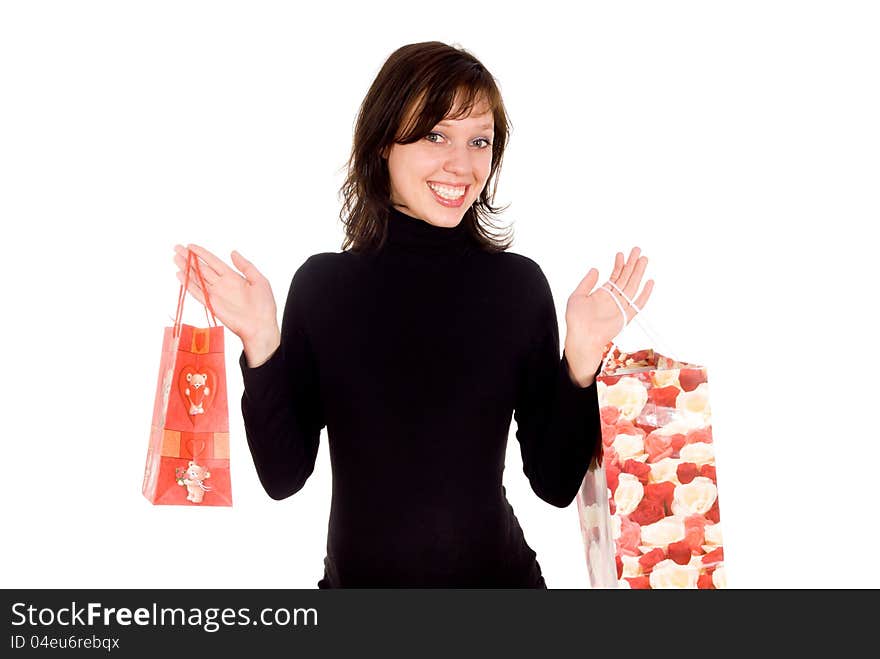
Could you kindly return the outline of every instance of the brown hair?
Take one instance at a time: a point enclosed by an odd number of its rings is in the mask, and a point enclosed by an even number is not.
[[[495,79],[478,59],[462,48],[435,41],[405,45],[393,52],[385,62],[362,102],[355,127],[351,154],[347,164],[347,176],[340,190],[343,205],[339,215],[347,233],[342,245],[343,251],[351,245],[352,251],[370,251],[380,248],[385,241],[390,203],[390,180],[387,161],[382,155],[393,143],[409,144],[423,138],[442,120],[465,118],[477,102],[486,101],[494,117],[494,137],[492,145],[492,164],[486,186],[461,219],[469,233],[485,251],[498,252],[508,249],[512,242],[509,226],[505,231],[495,225],[493,216],[506,208],[493,206],[503,154],[507,143],[510,123]],[[453,108],[456,98],[460,100],[457,108]]]

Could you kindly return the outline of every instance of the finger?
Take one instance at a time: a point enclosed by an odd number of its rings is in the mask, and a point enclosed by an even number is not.
[[[648,263],[648,258],[645,256],[640,256],[636,262],[635,267],[626,285],[623,289],[627,296],[631,299],[633,299],[638,291],[645,271]]]
[[[251,282],[257,281],[263,279],[263,275],[259,271],[251,262],[246,259],[237,251],[231,251],[231,258],[234,266],[244,275],[245,279]]]
[[[213,269],[205,266],[200,266],[197,270],[194,264],[190,272],[190,279],[199,282],[204,281],[206,286],[213,286],[220,278],[214,271]]]
[[[624,262],[623,254],[621,252],[617,252],[615,258],[614,266],[613,267],[612,272],[609,278],[612,281],[616,282],[620,276],[623,270]]]
[[[221,277],[229,273],[234,272],[223,261],[204,248],[198,245],[190,243],[187,247],[203,262],[214,271],[217,277]]]
[[[191,294],[198,302],[205,306],[205,297],[197,281],[195,281],[191,277],[187,287],[187,292]],[[185,277],[182,272],[178,271],[176,274],[177,278],[183,286]]]
[[[173,260],[175,264],[181,272],[184,272],[186,268],[186,263],[188,256],[188,250],[183,246],[178,244],[174,246],[174,255]]]
[[[641,310],[644,309],[645,305],[650,297],[652,291],[654,287],[654,280],[649,278],[646,282],[639,296],[635,301],[636,306]]]
[[[591,268],[585,277],[581,281],[576,288],[573,294],[578,295],[589,295],[592,291],[598,279],[598,270],[594,268]]]
[[[635,246],[631,251],[626,263],[625,263],[619,276],[616,280],[612,279],[617,286],[625,291],[634,269],[641,249]]]
[[[208,286],[215,284],[218,278],[213,269],[206,267],[200,267],[201,277]],[[185,274],[188,260],[185,249],[183,253],[176,253],[174,259],[174,264],[178,267],[178,271],[181,275]],[[189,275],[191,281],[199,282],[199,273],[193,265],[190,265],[190,270]]]

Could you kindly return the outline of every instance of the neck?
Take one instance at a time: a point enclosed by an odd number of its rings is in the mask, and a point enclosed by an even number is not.
[[[465,218],[454,227],[444,227],[431,224],[423,220],[414,217],[390,205],[388,215],[386,246],[388,250],[394,252],[399,251],[420,252],[457,255],[463,253],[473,244]]]

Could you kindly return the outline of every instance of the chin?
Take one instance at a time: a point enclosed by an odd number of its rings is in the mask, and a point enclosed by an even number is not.
[[[459,215],[450,215],[434,216],[429,218],[429,223],[439,226],[450,228],[457,226],[463,218],[464,214]]]
[[[429,199],[425,204],[419,206],[406,204],[398,204],[405,207],[404,213],[435,226],[450,228],[457,226],[461,221],[473,202],[467,203],[457,208],[448,208],[440,207],[433,199]]]
[[[431,213],[426,213],[424,217],[432,224],[445,227],[455,227],[461,222],[471,205],[469,203],[458,208],[447,208],[431,209]]]

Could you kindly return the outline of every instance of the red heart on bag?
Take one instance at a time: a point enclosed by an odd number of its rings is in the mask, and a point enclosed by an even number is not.
[[[178,388],[184,403],[184,407],[192,424],[196,423],[197,418],[207,413],[213,403],[216,393],[218,380],[212,369],[196,365],[185,365],[180,370],[178,378]]]
[[[188,441],[187,445],[189,449],[190,455],[194,461],[197,461],[198,459],[205,450],[206,446],[205,440],[200,440],[192,439]]]

